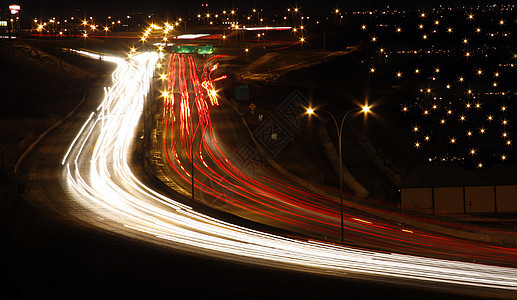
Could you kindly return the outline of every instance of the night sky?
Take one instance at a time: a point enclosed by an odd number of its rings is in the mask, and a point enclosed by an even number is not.
[[[201,3],[208,3],[210,11],[217,11],[222,9],[235,8],[246,10],[253,8],[262,8],[266,13],[279,12],[288,7],[298,6],[306,13],[329,12],[337,7],[344,10],[355,9],[383,8],[389,5],[392,8],[422,8],[436,6],[440,4],[455,5],[474,5],[478,2],[486,4],[486,1],[477,1],[455,0],[450,1],[430,0],[413,1],[409,0],[364,0],[360,1],[350,0],[321,0],[317,1],[269,0],[256,1],[222,0],[182,0],[172,0],[168,1],[162,0],[130,1],[116,0],[112,1],[92,0],[88,1],[40,0],[33,0],[7,1],[3,0],[1,8],[4,13],[10,4],[17,4],[21,6],[22,12],[32,17],[39,15],[49,16],[53,15],[80,14],[93,15],[135,12],[154,13],[168,15],[185,15],[186,11],[196,13],[207,9],[201,7]],[[508,1],[495,0],[491,2],[503,3]]]

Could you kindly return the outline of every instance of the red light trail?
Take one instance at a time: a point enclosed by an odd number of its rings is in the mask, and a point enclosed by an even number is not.
[[[193,158],[196,175],[194,179],[195,185],[199,191],[229,205],[235,210],[270,220],[275,224],[284,224],[288,228],[295,228],[301,232],[328,237],[338,237],[340,230],[337,197],[337,191],[327,189],[323,195],[304,188],[280,174],[270,171],[265,175],[253,177],[244,172],[232,162],[232,157],[227,156],[216,130],[212,126],[209,106],[218,107],[219,99],[210,97],[215,89],[213,83],[225,77],[212,78],[213,72],[217,69],[216,58],[209,59],[198,69],[192,56],[180,54],[172,54],[169,59],[167,94],[164,100],[163,117],[163,148],[166,160],[174,172],[183,180],[185,185],[192,183],[189,169]],[[401,225],[394,225],[375,219],[361,212],[352,210],[344,214],[347,239],[383,249],[397,249],[404,252],[418,253],[424,248],[429,255],[448,255],[463,260],[486,260],[517,264],[517,250],[464,240],[407,228]],[[360,206],[363,211],[376,210]],[[194,104],[197,112],[194,117],[192,109]],[[194,119],[198,121],[196,126],[192,127]],[[174,117],[180,115],[179,121]],[[179,127],[179,138],[176,131]],[[347,195],[350,199],[356,196]]]

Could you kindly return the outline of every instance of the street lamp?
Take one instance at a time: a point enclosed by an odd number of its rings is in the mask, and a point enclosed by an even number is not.
[[[195,198],[194,194],[195,190],[194,173],[195,172],[194,165],[195,167],[194,158],[194,146],[195,134],[193,116],[193,112],[195,104],[195,100],[193,97],[190,112],[190,118],[191,134],[192,136],[190,146],[191,166],[191,187],[192,203],[194,203]]]
[[[342,152],[342,129],[348,115],[353,112],[357,112],[361,111],[365,114],[370,113],[370,106],[366,105],[361,107],[354,108],[346,112],[341,121],[339,126],[337,120],[331,112],[324,110],[318,109],[318,111],[324,112],[330,115],[336,127],[338,135],[338,148],[339,170],[340,192],[340,208],[341,230],[341,240],[343,243],[344,238],[343,201],[343,175]],[[315,109],[309,107],[306,111],[307,114],[311,115],[316,113]]]

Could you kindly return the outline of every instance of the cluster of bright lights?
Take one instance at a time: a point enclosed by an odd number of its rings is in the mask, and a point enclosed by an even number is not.
[[[169,36],[169,32],[173,31],[175,26],[171,24],[167,22],[162,26],[152,23],[149,25],[140,38],[141,43],[145,43],[148,39],[153,38],[160,38],[163,42],[167,42]]]
[[[107,16],[103,21],[97,20],[93,17],[89,17],[81,20],[74,17],[59,19],[55,17],[49,18],[47,22],[37,18],[33,20],[33,25],[39,34],[44,33],[52,35],[58,34],[60,37],[66,35],[72,37],[81,37],[86,38],[90,36],[95,36],[99,34],[99,32],[103,31],[105,37],[108,36],[108,32],[117,27],[124,25],[123,19],[132,19],[129,15],[125,18],[116,20],[110,16]],[[77,30],[80,34],[76,34]]]
[[[447,19],[440,16],[433,18],[423,11],[417,25],[421,38],[425,40],[441,32],[448,32],[448,43],[456,43],[458,47],[443,54],[438,54],[439,57],[450,56],[473,68],[471,73],[463,74],[444,66],[438,64],[432,67],[418,67],[411,69],[392,71],[392,77],[400,82],[407,81],[419,82],[421,86],[419,94],[414,96],[414,100],[402,105],[402,111],[406,117],[410,119],[410,125],[414,136],[413,149],[425,149],[431,151],[426,145],[442,142],[435,136],[447,133],[448,137],[446,143],[448,147],[438,147],[440,153],[428,152],[430,156],[436,155],[440,156],[449,153],[466,158],[480,168],[486,165],[486,154],[480,148],[488,148],[490,160],[506,161],[511,153],[512,139],[508,98],[510,93],[499,83],[504,74],[500,67],[509,57],[500,57],[493,66],[493,57],[489,60],[490,54],[482,43],[489,40],[493,35],[488,29],[482,40],[480,24],[475,24],[474,14],[468,14],[465,20],[466,24],[447,24]],[[366,25],[362,25],[361,30],[367,33],[379,56],[379,65],[370,65],[369,73],[374,74],[377,68],[385,68],[382,63],[380,57],[384,57],[384,66],[387,62],[388,53],[393,57],[399,53],[379,46],[379,36],[368,31]],[[426,52],[443,50],[435,45],[422,46],[418,35],[414,44],[421,48],[413,53],[420,55]],[[474,26],[471,31],[464,34],[454,29],[462,27]],[[395,40],[400,37],[399,33],[404,33],[400,26],[396,26]],[[502,28],[506,23],[501,19],[490,25],[498,24]],[[472,88],[473,82],[478,86],[485,84],[488,88]],[[449,41],[456,36],[456,42]],[[438,39],[433,39],[432,43]]]
[[[106,97],[96,111],[92,113],[76,137],[63,161],[65,181],[70,191],[70,196],[97,215],[98,219],[82,212],[78,215],[99,226],[135,237],[159,242],[166,245],[212,256],[220,255],[229,259],[251,261],[264,266],[285,268],[334,276],[362,276],[395,282],[401,279],[476,287],[511,290],[517,290],[517,277],[513,269],[507,268],[361,250],[321,242],[300,240],[264,233],[234,225],[203,215],[176,201],[152,190],[137,179],[128,165],[128,159],[131,155],[132,144],[141,115],[144,100],[159,56],[155,53],[143,53],[134,56],[131,62],[114,58],[118,66],[113,75],[113,86],[106,90]],[[358,219],[367,226],[371,222]],[[407,230],[408,235],[414,231]]]

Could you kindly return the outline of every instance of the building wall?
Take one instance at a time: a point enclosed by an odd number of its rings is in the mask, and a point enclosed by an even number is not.
[[[407,200],[402,202],[402,209],[415,209],[424,210],[432,213],[433,207],[433,193],[432,188],[406,188],[401,190],[401,198]]]
[[[495,191],[494,186],[475,186],[471,187],[465,187],[465,208],[467,213],[490,212],[495,212]]]
[[[438,187],[416,188],[401,188],[401,207],[404,209],[411,209],[439,214],[444,213],[483,213],[506,212],[517,212],[517,185],[510,185],[506,186],[480,186]]]
[[[496,203],[498,212],[517,212],[517,186],[511,185],[513,186],[496,186]]]
[[[464,200],[463,187],[437,187],[433,188],[434,192],[434,203],[435,213],[464,213]]]

